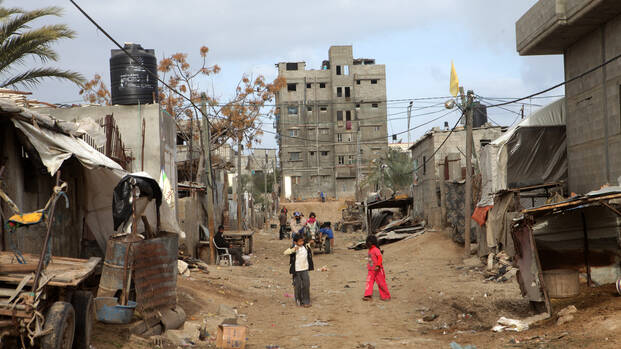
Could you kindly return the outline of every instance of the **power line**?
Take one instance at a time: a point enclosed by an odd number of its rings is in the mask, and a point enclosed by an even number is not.
[[[148,69],[144,63],[136,59],[123,47],[109,34],[92,18],[73,0],[69,0],[89,21],[111,41],[129,57],[134,63],[139,65],[144,68],[147,73],[156,79],[166,87],[173,92],[190,103],[190,104],[204,116],[206,121],[211,124],[207,115],[206,116],[203,112],[191,99],[172,87],[163,80],[159,78],[157,74]]]
[[[493,105],[487,107],[490,108],[498,107],[515,103],[528,99],[530,99],[558,88],[577,80],[582,78],[594,72],[615,61],[620,58],[621,58],[621,54],[619,54],[602,63],[572,78],[540,91],[521,98],[514,99],[510,101],[500,103]]]

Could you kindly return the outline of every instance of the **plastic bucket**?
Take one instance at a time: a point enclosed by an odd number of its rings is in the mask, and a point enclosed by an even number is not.
[[[98,321],[109,324],[126,324],[130,323],[137,303],[129,300],[127,305],[122,305],[118,304],[118,297],[97,297],[95,300],[96,317]]]

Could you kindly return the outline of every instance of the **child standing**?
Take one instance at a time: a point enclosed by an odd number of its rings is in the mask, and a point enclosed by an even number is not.
[[[290,272],[293,276],[294,294],[296,302],[298,306],[311,307],[310,296],[310,284],[309,271],[314,270],[311,248],[305,242],[304,236],[301,234],[296,234],[294,238],[294,246],[284,251],[284,254],[290,256]]]
[[[369,235],[366,240],[366,244],[369,249],[368,252],[368,262],[367,266],[368,272],[366,287],[363,299],[364,301],[368,301],[372,300],[374,282],[378,284],[379,291],[381,300],[386,301],[390,300],[391,296],[388,290],[385,278],[385,271],[384,271],[382,254],[378,247],[378,241],[376,235]]]

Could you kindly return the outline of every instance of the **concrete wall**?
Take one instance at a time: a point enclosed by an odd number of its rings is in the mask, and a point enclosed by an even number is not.
[[[446,209],[443,205],[444,196],[443,189],[441,185],[444,181],[444,168],[445,158],[449,156],[458,158],[457,164],[453,162],[451,167],[453,174],[450,179],[455,180],[462,179],[460,168],[465,168],[466,138],[466,131],[460,127],[449,136],[449,131],[441,130],[436,128],[425,135],[414,144],[411,151],[413,163],[416,169],[413,190],[413,197],[414,203],[412,215],[416,218],[422,218],[432,225],[443,225],[446,221]],[[502,134],[501,127],[481,127],[473,130],[474,152],[479,155],[481,148],[481,140],[494,140]],[[455,178],[455,174],[459,174],[459,178]],[[426,160],[426,166],[422,166]],[[435,154],[435,149],[439,149]]]
[[[621,174],[621,161],[618,155],[621,150],[621,122],[620,111],[621,63],[617,61],[566,86],[567,106],[568,115],[567,124],[569,190],[578,193],[584,193],[598,188],[605,183],[618,184],[617,179]],[[617,17],[579,40],[574,44],[567,48],[565,55],[565,78],[570,79],[615,56],[621,54],[621,45],[618,39],[621,35],[621,15]]]
[[[286,70],[286,63],[277,64],[279,76],[284,77],[288,83],[296,83],[296,91],[288,91],[286,87],[277,94],[277,104],[280,108],[280,114],[277,120],[279,134],[279,154],[284,176],[299,177],[299,184],[292,184],[293,198],[317,198],[319,190],[325,192],[328,196],[340,198],[353,198],[355,194],[355,183],[356,165],[358,149],[361,151],[360,162],[361,179],[369,170],[366,164],[387,150],[385,71],[385,65],[354,65],[352,46],[332,46],[329,51],[330,70],[305,70],[305,63],[298,63],[298,70]],[[351,120],[351,129],[347,129],[346,117],[349,110]],[[299,160],[291,161],[291,153],[299,153]],[[343,112],[343,121],[337,122],[337,112]],[[288,113],[291,106],[297,106],[297,113]],[[343,69],[341,75],[336,75],[337,65]],[[344,156],[345,164],[339,163],[339,156]],[[349,88],[350,96],[345,96],[345,88]],[[349,163],[349,156],[354,157],[353,165]],[[338,87],[342,92],[342,97],[337,96]],[[346,65],[349,73],[344,74]],[[321,89],[321,83],[326,85]]]
[[[68,108],[41,108],[39,112],[49,114],[57,119],[69,121],[77,121],[87,117],[96,121],[108,115],[113,115],[122,137],[123,142],[131,151],[134,158],[131,171],[135,172],[143,170],[158,180],[160,176],[160,169],[164,169],[172,183],[177,183],[177,178],[175,161],[176,157],[176,125],[171,117],[159,111],[159,104],[147,104],[149,105],[113,106],[91,106]],[[145,138],[144,157],[142,151],[142,120],[145,121]],[[144,158],[144,168],[141,166]]]

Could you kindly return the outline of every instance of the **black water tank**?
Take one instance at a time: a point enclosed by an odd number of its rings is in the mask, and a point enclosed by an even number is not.
[[[473,107],[474,111],[473,116],[473,128],[478,128],[486,124],[488,120],[487,117],[487,106],[484,105],[479,102],[475,102]]]
[[[111,90],[111,100],[112,104],[130,105],[141,104],[148,104],[157,102],[158,94],[158,82],[155,76],[157,76],[157,60],[153,49],[143,49],[140,44],[125,43],[124,48],[139,62],[134,62],[129,56],[119,49],[115,49],[111,50],[110,66]],[[149,71],[155,75],[149,74]]]

